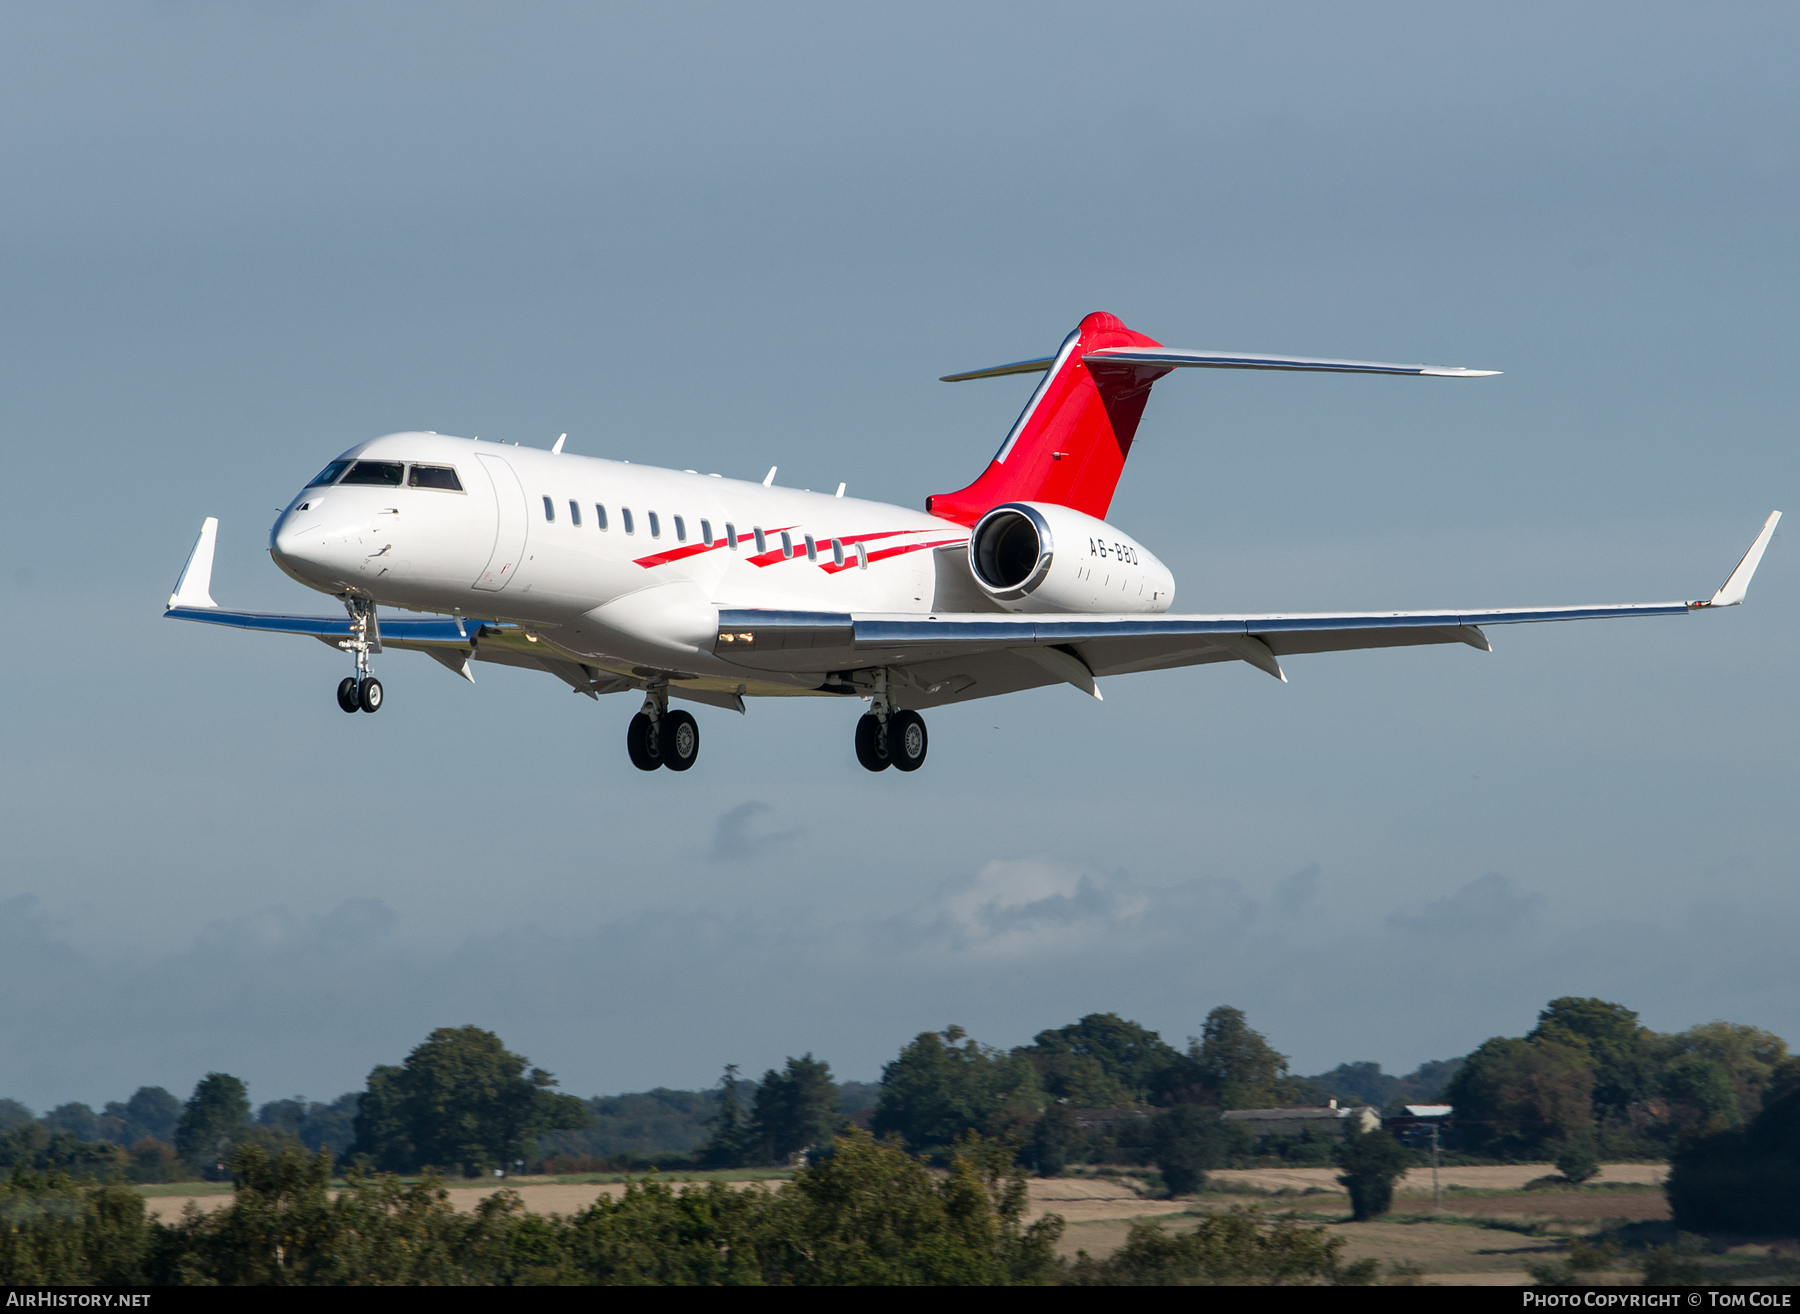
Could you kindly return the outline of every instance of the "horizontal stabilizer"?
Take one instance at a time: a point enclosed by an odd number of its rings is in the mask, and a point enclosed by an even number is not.
[[[1156,348],[1102,348],[1084,354],[1081,359],[1088,364],[1111,362],[1181,368],[1208,368],[1392,374],[1437,377],[1488,377],[1498,375],[1500,371],[1438,366],[1262,354]],[[1055,363],[1055,357],[1045,357],[942,377],[940,381],[955,382],[1046,371]]]
[[[1055,360],[1054,356],[1039,359],[1029,360],[942,377],[939,381],[956,382],[1018,374],[1040,372],[1048,370]]]
[[[1439,377],[1487,377],[1497,375],[1500,371],[1424,365],[1247,353],[1132,347],[1128,348],[1102,348],[1083,355],[1083,360],[1089,364],[1112,362],[1179,368],[1210,368],[1390,374]]]

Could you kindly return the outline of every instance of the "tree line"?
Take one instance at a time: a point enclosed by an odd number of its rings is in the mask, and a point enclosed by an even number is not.
[[[245,1081],[226,1073],[206,1073],[184,1104],[162,1088],[143,1087],[124,1104],[109,1103],[98,1116],[85,1104],[62,1105],[39,1120],[15,1100],[0,1101],[0,1167],[79,1178],[148,1183],[189,1179],[226,1180],[236,1152],[253,1148],[272,1156],[305,1149],[366,1171],[412,1173],[430,1165],[459,1176],[521,1166],[543,1132],[586,1124],[585,1102],[556,1090],[553,1075],[510,1052],[494,1034],[472,1026],[438,1029],[400,1064],[375,1067],[364,1090],[324,1103],[297,1098],[269,1101],[253,1114]]]
[[[1570,1147],[1608,1159],[1661,1159],[1698,1138],[1745,1127],[1769,1104],[1800,1085],[1800,1059],[1790,1056],[1783,1038],[1753,1026],[1716,1021],[1675,1033],[1658,1033],[1640,1024],[1638,1014],[1622,1005],[1594,998],[1565,997],[1550,1001],[1526,1036],[1491,1038],[1469,1055],[1448,1085],[1445,1098],[1455,1106],[1458,1132],[1468,1150],[1496,1158],[1524,1160],[1552,1156]]]
[[[1189,1235],[1136,1226],[1121,1253],[1104,1260],[1056,1256],[1063,1221],[1053,1214],[1028,1223],[1026,1182],[1009,1146],[968,1135],[938,1173],[891,1142],[851,1130],[780,1189],[640,1181],[569,1216],[529,1214],[515,1191],[490,1194],[471,1212],[455,1211],[437,1179],[408,1184],[393,1176],[354,1174],[333,1191],[330,1156],[289,1148],[272,1158],[257,1145],[233,1153],[234,1200],[214,1213],[190,1212],[171,1225],[147,1218],[143,1198],[121,1185],[86,1185],[18,1169],[0,1189],[0,1284],[24,1287],[95,1285],[703,1285],[760,1286],[1136,1285],[1197,1280],[1276,1283],[1368,1284],[1377,1278],[1375,1261],[1341,1262],[1344,1241],[1288,1215],[1272,1218],[1242,1206],[1206,1219]]]
[[[1458,1151],[1467,1159],[1566,1162],[1576,1176],[1584,1159],[1663,1158],[1701,1139],[1746,1132],[1764,1108],[1800,1085],[1800,1065],[1777,1035],[1754,1027],[1717,1021],[1667,1035],[1650,1030],[1623,1004],[1572,996],[1550,1001],[1525,1036],[1491,1038],[1465,1058],[1431,1062],[1400,1078],[1364,1062],[1301,1077],[1240,1009],[1217,1006],[1183,1047],[1116,1013],[1092,1014],[1010,1049],[984,1045],[956,1026],[914,1036],[883,1069],[879,1083],[837,1082],[826,1062],[806,1053],[751,1080],[729,1066],[718,1088],[702,1092],[660,1091],[585,1101],[559,1091],[555,1078],[479,1027],[439,1028],[397,1065],[376,1066],[363,1089],[325,1103],[281,1098],[252,1111],[244,1081],[225,1073],[206,1074],[185,1103],[158,1087],[95,1111],[65,1104],[39,1119],[13,1100],[0,1101],[0,1166],[138,1181],[228,1176],[230,1156],[240,1148],[328,1150],[335,1163],[374,1172],[470,1175],[524,1168],[569,1172],[656,1166],[722,1168],[791,1164],[853,1125],[938,1157],[970,1132],[1013,1146],[1020,1165],[1049,1176],[1081,1162],[1155,1165],[1170,1183],[1193,1189],[1208,1168],[1234,1164],[1336,1164],[1342,1139],[1331,1129],[1260,1137],[1216,1116],[1224,1110],[1342,1101],[1387,1107],[1442,1099],[1454,1106]]]

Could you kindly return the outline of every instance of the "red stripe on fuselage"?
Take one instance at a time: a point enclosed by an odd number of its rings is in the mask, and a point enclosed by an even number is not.
[[[682,560],[727,546],[726,540],[719,536],[711,545],[701,544],[688,545],[633,560],[645,570]],[[963,543],[967,539],[950,539],[896,546],[868,553],[868,560],[876,561],[919,550]],[[778,547],[746,558],[746,563],[761,568],[791,560],[806,560],[803,547],[797,544],[792,558],[786,557]],[[927,530],[896,530],[850,535],[832,536],[847,547],[902,535],[932,532]],[[833,560],[816,563],[828,574],[855,567],[859,564],[848,556],[844,565],[838,565]],[[791,531],[798,526],[791,525],[772,530],[764,530],[765,542],[769,536]],[[821,547],[829,546],[831,538],[814,541]],[[740,545],[752,536],[739,535]]]
[[[896,546],[868,554],[871,562],[920,550],[964,544],[968,539],[950,539]],[[859,562],[848,557],[843,565],[833,563],[821,563],[820,568],[829,574],[858,567]]]
[[[646,569],[680,560],[724,546],[723,539],[718,539],[712,544],[699,544],[686,546],[634,560],[634,563]]]
[[[705,552],[719,549],[728,546],[726,537],[721,536],[715,538],[712,544],[691,545],[633,560],[635,564],[647,569],[690,557]],[[775,534],[796,528],[792,525],[765,531],[765,536],[771,533]],[[752,537],[748,535],[739,535],[740,545]]]
[[[803,544],[795,547],[793,558],[786,557],[779,548],[747,558],[748,564],[764,567],[788,560],[798,560],[804,558]],[[905,534],[931,532],[923,530],[906,531],[886,531],[848,536],[834,536],[847,546]],[[816,544],[828,548],[830,537],[823,540],[815,540]],[[827,568],[833,570],[840,568],[832,566]],[[765,531],[765,536],[772,532],[781,531]],[[875,559],[877,554],[871,554],[871,559]]]

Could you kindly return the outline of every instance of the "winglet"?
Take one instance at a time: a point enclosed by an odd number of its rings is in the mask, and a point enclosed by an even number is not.
[[[1752,578],[1757,569],[1781,517],[1781,513],[1777,510],[1769,516],[1756,540],[1726,581],[1709,601],[1692,605],[1706,607],[1738,606],[1744,601]]]
[[[197,541],[168,601],[168,609],[179,607],[194,607],[213,608],[217,606],[209,592],[218,522],[216,518],[207,517],[203,522]]]

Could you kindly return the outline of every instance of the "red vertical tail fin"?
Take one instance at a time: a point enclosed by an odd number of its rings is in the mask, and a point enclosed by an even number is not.
[[[1131,330],[1113,315],[1098,311],[1085,317],[1045,367],[1048,371],[986,471],[966,488],[926,499],[929,513],[969,525],[992,507],[1010,501],[1037,501],[1066,506],[1097,518],[1105,518],[1153,383],[1172,368],[1163,364],[1087,362],[1082,357],[1100,348],[1160,347],[1156,341]]]

